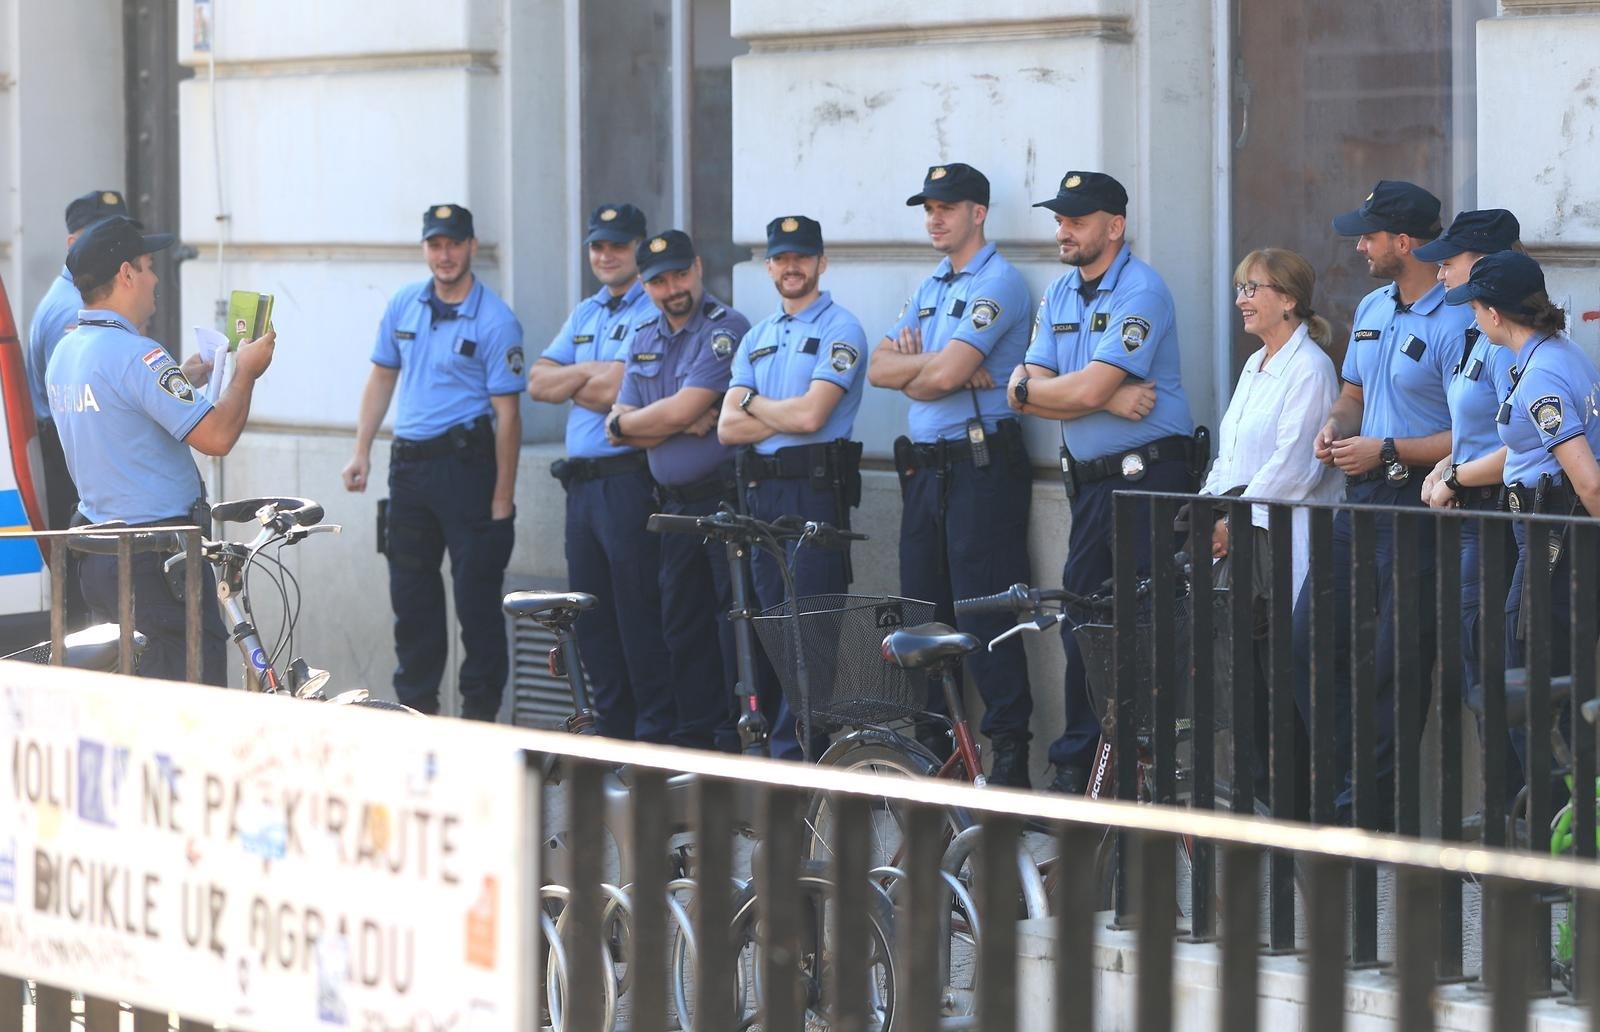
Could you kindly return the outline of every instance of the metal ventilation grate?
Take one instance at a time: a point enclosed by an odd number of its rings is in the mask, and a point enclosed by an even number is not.
[[[510,723],[519,727],[561,729],[573,710],[570,691],[565,679],[551,676],[548,667],[548,654],[556,643],[555,635],[530,620],[511,620],[508,630],[512,651],[512,691]],[[505,589],[507,593],[518,590],[563,590],[565,583],[548,578],[514,577],[508,575]]]

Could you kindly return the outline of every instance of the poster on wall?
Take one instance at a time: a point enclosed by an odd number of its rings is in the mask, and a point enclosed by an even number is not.
[[[519,856],[525,797],[523,760],[509,735],[483,725],[176,685],[3,663],[0,673],[0,972],[238,1028],[507,1030],[521,1027],[519,931],[525,911]]]

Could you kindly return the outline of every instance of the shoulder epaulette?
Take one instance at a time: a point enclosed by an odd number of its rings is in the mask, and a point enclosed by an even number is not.
[[[725,317],[727,312],[726,308],[713,301],[707,300],[703,305],[702,311],[704,316],[711,321],[717,321]]]

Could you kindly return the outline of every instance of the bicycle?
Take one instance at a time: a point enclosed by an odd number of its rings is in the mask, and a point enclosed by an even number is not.
[[[1116,717],[1113,653],[1113,600],[1109,580],[1099,591],[1085,596],[1065,589],[1039,589],[1020,583],[992,596],[956,601],[957,614],[1004,613],[1016,617],[1016,625],[990,642],[990,649],[1016,634],[1042,632],[1065,620],[1078,641],[1085,663],[1090,700],[1102,726],[1085,798],[1110,798],[1114,792]],[[1175,681],[1161,690],[1178,693],[1172,737],[1174,744],[1172,805],[1193,806],[1193,770],[1189,748],[1194,730],[1193,715],[1187,715],[1191,672],[1186,657],[1191,626],[1187,555],[1175,555],[1173,614],[1174,651],[1178,658]],[[1139,662],[1135,700],[1135,801],[1148,804],[1157,800],[1157,765],[1153,716],[1150,705],[1153,673],[1149,662]],[[1108,830],[1097,847],[1095,869],[1103,907],[1115,906],[1119,869],[1119,837]],[[1218,734],[1228,731],[1231,719],[1229,650],[1220,644],[1215,653],[1213,728]],[[1192,872],[1199,843],[1190,836],[1177,841],[1177,902],[1180,921],[1192,916]],[[1134,634],[1135,650],[1141,658],[1152,655],[1154,627],[1150,577],[1138,580]],[[1212,808],[1225,812],[1233,811],[1233,786],[1226,780],[1214,779]],[[1304,928],[1304,906],[1301,873],[1295,870],[1297,927]],[[1048,891],[1053,894],[1057,872],[1053,860],[1040,862]],[[1257,877],[1262,890],[1258,908],[1265,920],[1268,879]],[[1255,815],[1270,818],[1270,811],[1260,800],[1251,798]],[[1218,592],[1215,605],[1226,606],[1226,595]]]
[[[299,583],[278,556],[264,554],[270,546],[290,547],[315,534],[340,532],[339,524],[322,524],[323,506],[307,499],[290,497],[260,497],[220,503],[210,510],[216,522],[259,523],[260,529],[249,542],[202,539],[198,555],[216,569],[216,601],[243,662],[245,690],[379,709],[416,712],[398,703],[371,698],[366,689],[354,689],[329,697],[330,672],[308,666],[304,659],[293,655],[294,629],[300,615]],[[185,544],[179,532],[154,527],[131,532],[125,523],[87,524],[80,534],[65,538],[69,548],[89,554],[117,555],[119,540],[130,539],[131,551],[166,553],[165,574],[175,597],[182,603],[187,585]],[[254,622],[248,583],[251,572],[259,572],[275,585],[284,603],[284,622],[274,648],[268,651]],[[284,655],[293,656],[280,674],[277,660]]]

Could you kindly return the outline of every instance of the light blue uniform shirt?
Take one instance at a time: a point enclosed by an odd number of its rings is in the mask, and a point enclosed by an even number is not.
[[[405,287],[394,295],[384,313],[372,354],[374,364],[400,370],[394,432],[397,437],[415,441],[430,439],[491,413],[490,396],[519,394],[524,390],[522,328],[510,308],[478,279],[467,296],[457,307],[457,317],[433,324],[429,299],[431,279]]]
[[[1475,324],[1466,330],[1462,359],[1453,369],[1448,381],[1447,396],[1452,432],[1452,461],[1460,464],[1492,454],[1502,446],[1495,418],[1501,402],[1513,388],[1511,374],[1514,358],[1512,351],[1489,342]]]
[[[33,313],[26,350],[26,372],[36,420],[43,421],[51,418],[46,386],[46,373],[49,361],[59,341],[75,326],[78,312],[82,307],[82,299],[68,269],[63,267],[59,276],[50,286]]]
[[[823,291],[818,299],[802,311],[790,317],[780,305],[776,312],[751,328],[742,341],[733,360],[730,387],[755,389],[762,398],[785,399],[805,395],[814,381],[823,380],[840,388],[844,393],[819,431],[809,435],[777,433],[753,446],[759,454],[768,455],[786,447],[824,442],[850,437],[863,394],[865,342],[864,330],[855,316],[832,300],[829,292]]]
[[[1342,379],[1363,389],[1362,435],[1371,437],[1420,438],[1452,428],[1445,386],[1462,348],[1464,331],[1475,320],[1469,305],[1445,306],[1443,284],[1436,283],[1409,308],[1398,303],[1398,288],[1393,284],[1376,289],[1363,298],[1356,310],[1351,338],[1341,371]]]
[[[1028,329],[1026,314],[1032,299],[1023,277],[990,243],[981,249],[960,273],[953,273],[948,257],[914,292],[896,324],[888,331],[889,340],[897,339],[902,328],[920,326],[923,353],[940,352],[953,338],[964,341],[985,355],[982,364],[997,386],[975,392],[964,387],[934,401],[912,400],[909,407],[909,434],[913,441],[930,443],[940,439],[965,440],[965,423],[974,417],[974,397],[986,429],[993,432],[1000,420],[1014,417],[1007,405],[1005,384],[1026,350]]]
[[[1560,444],[1579,436],[1586,436],[1591,453],[1600,458],[1600,372],[1581,347],[1563,333],[1525,346],[1516,382],[1503,412],[1507,420],[1499,424],[1499,436],[1508,449],[1503,478],[1504,484],[1535,488],[1542,473],[1549,473],[1558,483],[1564,479],[1560,464],[1550,451]]]
[[[570,365],[586,361],[626,361],[632,334],[638,326],[656,316],[659,312],[636,280],[625,293],[614,297],[608,288],[603,287],[593,295],[581,301],[555,336],[541,357],[561,365]],[[568,416],[565,439],[567,454],[575,458],[596,458],[624,454],[637,450],[608,443],[605,434],[606,414],[593,412],[574,403]]]
[[[46,370],[47,394],[72,478],[80,493],[79,509],[92,523],[119,519],[134,525],[188,515],[204,487],[185,437],[213,407],[187,380],[179,366],[158,343],[137,333],[124,317],[107,310],[82,310],[76,315],[77,328],[60,340]]]
[[[728,388],[732,356],[751,325],[743,315],[706,293],[701,306],[679,331],[673,332],[663,317],[648,321],[634,334],[618,398],[620,404],[642,407],[676,394],[685,387],[705,388],[723,394]],[[648,451],[650,471],[659,484],[676,487],[691,484],[710,476],[722,463],[733,461],[733,449],[720,443],[715,428],[702,437],[679,433]],[[624,415],[623,431],[629,431]]]
[[[1160,275],[1123,245],[1087,303],[1081,296],[1082,272],[1076,268],[1052,282],[1041,302],[1025,361],[1060,374],[1075,373],[1097,360],[1117,367],[1134,380],[1154,382],[1156,405],[1143,420],[1130,420],[1102,411],[1061,422],[1062,437],[1074,459],[1081,462],[1121,453],[1165,437],[1193,435],[1195,425],[1183,386],[1173,298]]]

